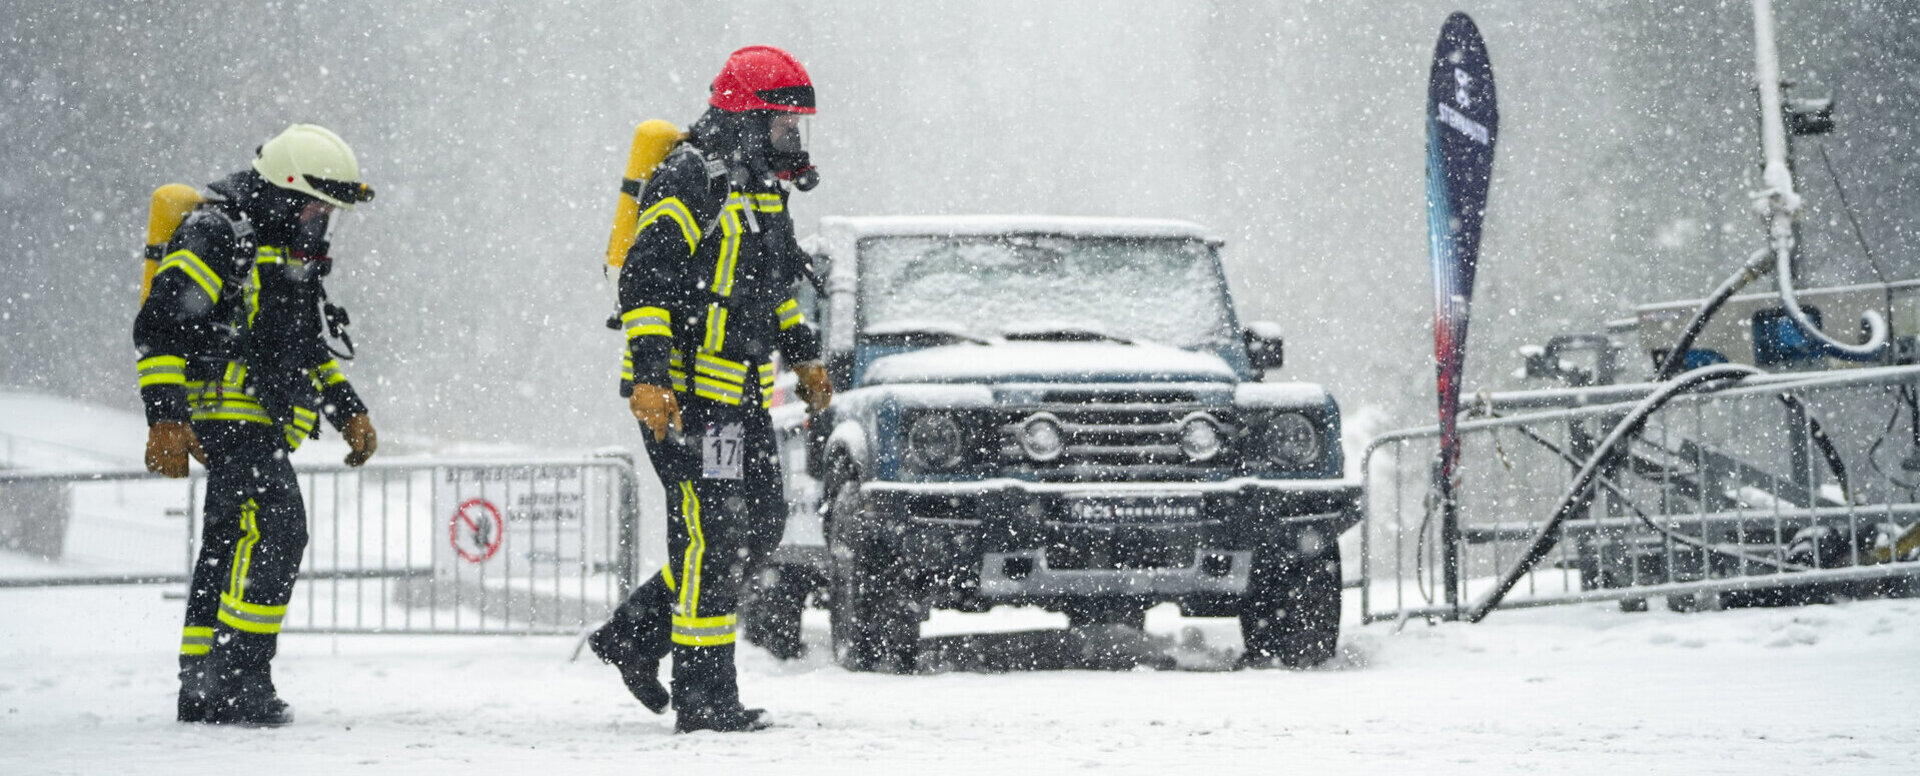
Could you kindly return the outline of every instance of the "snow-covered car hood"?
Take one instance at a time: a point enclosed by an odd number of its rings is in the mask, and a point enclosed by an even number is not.
[[[959,344],[928,348],[877,359],[865,372],[862,384],[1063,382],[1124,383],[1157,382],[1238,382],[1238,376],[1224,360],[1212,353],[1189,351],[1151,343],[1081,342],[1002,342],[986,344]]]

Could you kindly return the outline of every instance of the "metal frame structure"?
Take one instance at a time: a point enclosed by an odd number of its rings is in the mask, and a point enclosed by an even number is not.
[[[1481,396],[1460,428],[1465,454],[1459,501],[1461,533],[1453,543],[1440,534],[1427,491],[1427,469],[1437,447],[1437,426],[1391,432],[1370,441],[1361,459],[1368,497],[1362,532],[1362,608],[1365,621],[1467,615],[1466,600],[1491,609],[1610,600],[1638,609],[1648,598],[1665,597],[1674,608],[1711,607],[1730,599],[1785,600],[1909,588],[1920,579],[1920,563],[1883,561],[1889,539],[1920,523],[1920,474],[1902,467],[1920,465],[1912,397],[1920,388],[1920,366],[1759,376],[1715,392],[1681,395],[1653,416],[1630,443],[1602,462],[1601,474],[1584,493],[1572,494],[1577,514],[1549,531],[1546,522],[1601,438],[1659,384],[1641,384]],[[1523,548],[1545,531],[1551,547],[1536,565]],[[1463,572],[1450,598],[1439,572],[1451,559]],[[1504,599],[1492,592],[1499,578],[1518,575],[1518,583]]]
[[[640,561],[638,479],[632,458],[622,451],[589,458],[374,462],[363,467],[297,466],[307,510],[309,537],[285,630],[336,633],[483,634],[574,634],[603,619],[637,583]],[[33,482],[66,489],[59,496],[73,504],[73,489],[143,480],[148,487],[172,485],[143,471],[0,473],[0,497],[16,483]],[[195,468],[166,514],[185,516],[179,568],[189,573],[197,555],[206,472]],[[0,587],[88,584],[185,584],[189,574],[139,571],[0,579]]]

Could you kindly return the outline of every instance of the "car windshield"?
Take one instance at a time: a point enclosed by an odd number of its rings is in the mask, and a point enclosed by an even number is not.
[[[1217,347],[1231,341],[1230,317],[1212,249],[1202,241],[1187,239],[1102,238],[1024,235],[972,237],[876,237],[861,241],[860,304],[862,331],[868,334],[931,331],[981,338],[993,337],[1140,340],[1187,348]]]

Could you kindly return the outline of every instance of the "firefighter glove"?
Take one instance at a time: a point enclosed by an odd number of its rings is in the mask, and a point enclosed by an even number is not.
[[[354,415],[348,418],[341,430],[343,436],[351,448],[344,460],[345,464],[355,467],[361,466],[376,452],[378,445],[377,434],[367,415],[363,413]]]
[[[650,430],[656,442],[665,440],[668,430],[679,432],[682,428],[682,418],[675,396],[670,389],[644,384],[634,384],[630,399],[630,410],[637,420]]]
[[[178,421],[161,421],[151,425],[145,453],[145,465],[148,471],[170,478],[180,478],[188,475],[188,454],[205,465],[207,457],[189,423]]]
[[[833,390],[825,368],[816,360],[793,365],[793,369],[800,380],[795,388],[796,393],[806,404],[810,413],[817,413],[823,410],[830,404]]]

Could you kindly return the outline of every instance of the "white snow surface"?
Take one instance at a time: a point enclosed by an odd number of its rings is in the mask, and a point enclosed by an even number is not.
[[[1920,600],[1877,600],[1798,608],[1623,614],[1607,603],[1495,613],[1481,624],[1358,624],[1358,591],[1348,591],[1339,655],[1317,670],[1229,670],[1241,646],[1234,620],[1185,618],[1165,605],[1149,613],[1145,632],[1092,632],[1061,643],[1064,616],[1015,607],[974,615],[938,611],[922,630],[929,668],[912,676],[856,674],[832,664],[824,612],[806,613],[807,658],[784,664],[752,645],[739,648],[744,700],[767,709],[778,727],[757,734],[672,734],[670,717],[651,715],[628,696],[613,669],[587,656],[570,663],[574,638],[544,637],[284,634],[274,669],[280,693],[296,707],[296,724],[272,731],[175,724],[175,666],[182,609],[178,586],[0,587],[0,774],[201,774],[251,769],[281,774],[635,774],[710,770],[741,774],[976,773],[1368,773],[1899,774],[1920,771]],[[58,439],[79,454],[125,456],[123,435],[139,431],[138,419],[53,404],[34,406],[77,437],[58,437],[13,403],[0,429]],[[1087,644],[1150,657],[1132,670],[1095,670],[1080,658]],[[95,567],[116,561],[31,561],[0,550],[1,577],[21,577],[19,565]],[[183,520],[146,527],[175,534],[150,541],[182,542]]]
[[[669,773],[692,767],[736,773],[1215,773],[1912,773],[1920,753],[1920,601],[1871,601],[1810,608],[1626,615],[1604,605],[1498,613],[1479,625],[1348,626],[1335,664],[1316,670],[1218,671],[1238,642],[1231,620],[1183,619],[1163,608],[1150,613],[1147,633],[1193,670],[950,672],[908,676],[852,674],[830,664],[823,617],[808,614],[809,658],[783,665],[752,646],[740,650],[742,695],[777,720],[777,728],[753,735],[671,734],[670,717],[652,715],[627,696],[614,670],[590,658],[568,663],[572,640],[561,638],[285,635],[275,666],[280,692],[296,707],[297,723],[275,731],[185,726],[172,722],[173,666],[181,605],[157,587],[0,590],[0,774],[197,774],[255,763],[276,773]],[[926,631],[1014,631],[1062,622],[1056,615],[1006,609],[983,615],[937,615]]]
[[[1064,236],[1189,238],[1213,241],[1218,239],[1205,228],[1192,222],[1170,219],[1117,218],[1019,214],[983,215],[828,216],[821,219],[822,232],[847,231],[858,237],[916,235],[939,236],[987,236],[1007,234],[1047,234]]]

